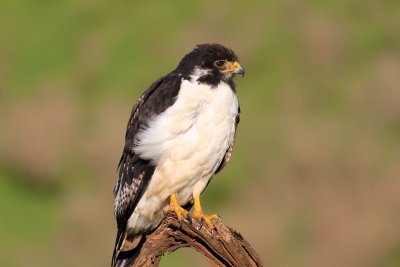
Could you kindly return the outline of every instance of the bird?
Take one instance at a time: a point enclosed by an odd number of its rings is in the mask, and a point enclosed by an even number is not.
[[[244,70],[233,50],[215,42],[198,45],[181,59],[176,69],[157,80],[142,94],[133,107],[127,126],[124,149],[118,165],[117,177],[114,189],[114,213],[117,225],[117,233],[111,266],[117,266],[117,260],[125,253],[137,249],[145,236],[157,227],[166,216],[166,212],[174,212],[180,221],[186,218],[198,220],[207,227],[212,228],[214,221],[219,218],[216,214],[206,215],[201,208],[200,196],[214,175],[222,170],[231,158],[235,136],[240,117],[240,107],[233,78],[238,74],[244,76]],[[188,211],[194,206],[192,216]],[[118,266],[128,266],[119,263]]]

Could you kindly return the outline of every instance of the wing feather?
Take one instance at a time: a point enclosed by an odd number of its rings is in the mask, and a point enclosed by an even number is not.
[[[220,165],[217,169],[215,173],[217,173],[221,171],[227,164],[229,161],[231,157],[235,140],[236,132],[238,125],[240,121],[240,105],[238,108],[238,113],[235,119],[235,124],[234,135],[230,142],[229,146]]]
[[[116,258],[126,234],[127,222],[145,191],[150,181],[156,167],[150,160],[145,160],[141,158],[134,152],[135,138],[138,132],[147,126],[148,121],[151,117],[163,112],[174,103],[180,88],[181,79],[176,73],[172,72],[153,83],[138,100],[133,107],[127,127],[125,138],[125,144],[121,158],[118,167],[118,175],[114,189],[114,211],[117,223],[117,234],[113,258],[113,263],[115,263]]]

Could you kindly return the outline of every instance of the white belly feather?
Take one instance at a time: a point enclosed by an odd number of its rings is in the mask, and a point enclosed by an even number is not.
[[[148,127],[138,134],[135,152],[145,159],[149,159],[157,166],[146,191],[138,203],[128,222],[128,227],[138,233],[155,227],[163,218],[163,210],[168,204],[170,195],[176,193],[181,206],[187,204],[195,196],[200,195],[220,164],[231,141],[234,137],[235,125],[235,119],[238,112],[238,102],[235,94],[227,84],[222,82],[215,88],[194,81],[182,80],[181,88],[174,104],[165,111],[151,120]]]

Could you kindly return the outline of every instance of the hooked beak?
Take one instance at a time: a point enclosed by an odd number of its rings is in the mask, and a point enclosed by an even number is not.
[[[245,71],[243,67],[242,67],[236,60],[233,64],[235,70],[234,71],[235,74],[239,74],[243,76],[241,77],[244,77]]]
[[[224,65],[223,68],[224,69],[220,72],[227,73],[231,73],[243,75],[241,76],[244,77],[245,72],[243,68],[240,64],[240,63],[236,61],[232,62],[227,61]]]

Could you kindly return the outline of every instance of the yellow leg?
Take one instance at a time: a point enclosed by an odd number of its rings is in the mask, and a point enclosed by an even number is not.
[[[203,221],[209,228],[213,228],[213,226],[212,221],[217,219],[219,218],[218,215],[214,214],[208,216],[204,214],[201,207],[200,198],[201,197],[197,196],[194,199],[194,208],[192,217],[201,222]]]
[[[165,208],[164,211],[167,212],[172,212],[176,213],[177,216],[179,220],[180,220],[187,217],[188,213],[185,209],[180,206],[177,200],[176,194],[172,194],[170,197],[170,202],[169,207]]]

